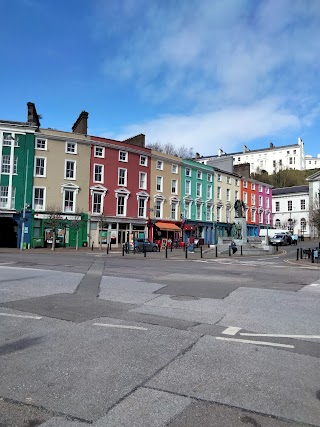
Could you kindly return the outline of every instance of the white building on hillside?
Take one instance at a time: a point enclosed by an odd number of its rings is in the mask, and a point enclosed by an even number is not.
[[[273,143],[270,143],[269,147],[260,149],[250,150],[247,146],[243,146],[242,152],[226,153],[221,149],[219,149],[218,155],[208,156],[203,156],[197,155],[195,160],[202,163],[206,164],[213,159],[224,156],[232,156],[234,165],[246,163],[250,164],[250,173],[265,171],[269,174],[273,174],[281,169],[290,169],[305,170],[305,161],[304,144],[301,138],[298,138],[298,143],[294,144],[276,147]]]
[[[305,169],[313,169],[320,168],[320,155],[319,153],[317,157],[313,157],[310,155],[306,155],[305,158]]]
[[[299,236],[310,237],[309,214],[309,185],[305,185],[301,186],[297,186],[272,189],[272,198],[273,226],[276,228],[287,229],[294,234],[298,234]]]
[[[316,209],[320,209],[320,171],[319,171],[307,177],[307,181],[309,182],[309,199],[310,209],[314,208]],[[311,235],[316,238],[319,234],[319,233],[317,229],[311,225]]]

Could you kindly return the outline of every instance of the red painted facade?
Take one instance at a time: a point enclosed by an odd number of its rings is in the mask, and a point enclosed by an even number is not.
[[[103,208],[102,214],[107,217],[138,218],[138,194],[142,192],[146,193],[150,196],[150,180],[151,150],[147,148],[123,142],[92,136],[91,139],[93,143],[91,147],[90,175],[89,211],[92,215],[92,188],[96,188],[100,186],[103,192],[103,186],[105,189]],[[117,210],[117,193],[126,195],[126,207],[124,215],[118,215]],[[95,178],[95,165],[103,165],[103,182],[98,182]],[[119,185],[119,169],[126,170],[125,184]],[[146,185],[144,189],[140,187],[140,172],[146,173]],[[96,146],[104,148],[104,158],[96,157],[95,154]],[[126,161],[120,161],[120,151],[126,154],[127,158]],[[141,156],[146,156],[147,160],[147,165],[141,165]],[[147,199],[146,206],[146,219],[150,206],[150,198]]]

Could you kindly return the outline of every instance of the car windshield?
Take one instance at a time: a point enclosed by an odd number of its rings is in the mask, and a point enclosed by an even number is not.
[[[275,235],[274,238],[276,239],[280,239],[284,237],[284,235]]]

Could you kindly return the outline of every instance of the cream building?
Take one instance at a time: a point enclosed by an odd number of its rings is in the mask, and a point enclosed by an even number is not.
[[[79,245],[87,245],[87,227],[89,191],[90,165],[90,138],[77,132],[64,132],[51,129],[41,129],[36,133],[35,140],[33,193],[34,224],[34,238],[38,238],[40,247],[40,239],[44,239],[43,244],[50,239],[50,230],[53,219],[59,224],[59,233],[60,244],[67,246],[76,246],[76,234],[79,234]],[[83,119],[80,114],[78,121]]]

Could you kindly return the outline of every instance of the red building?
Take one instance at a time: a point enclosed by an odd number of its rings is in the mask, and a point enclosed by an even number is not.
[[[147,237],[147,222],[150,206],[150,178],[151,150],[145,147],[145,136],[141,134],[124,141],[117,141],[99,137],[91,136],[90,185],[89,203],[90,223],[90,244],[96,246],[107,243],[122,244],[131,239],[133,235],[140,237]]]

